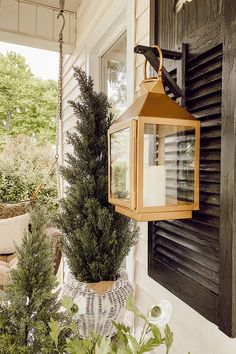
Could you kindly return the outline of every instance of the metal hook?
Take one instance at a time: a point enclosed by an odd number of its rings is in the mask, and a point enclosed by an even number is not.
[[[60,12],[57,17],[57,20],[60,16],[61,18],[62,16],[63,22],[59,35],[59,40],[62,39],[64,27],[65,27],[65,18],[63,12]]]
[[[63,36],[63,32],[65,25],[65,19],[63,11],[59,12],[59,13],[57,17],[58,20],[60,16],[61,18],[62,16],[63,22],[59,35],[59,40],[61,40]]]

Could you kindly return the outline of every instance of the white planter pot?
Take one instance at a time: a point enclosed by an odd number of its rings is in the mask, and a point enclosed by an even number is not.
[[[72,274],[69,275],[66,283],[63,287],[61,293],[61,297],[68,296],[79,306],[82,297],[84,304],[81,304],[84,308],[84,314],[77,313],[75,317],[76,321],[78,321],[78,325],[81,337],[85,338],[86,337],[93,333],[99,334],[106,337],[114,335],[116,331],[112,324],[112,321],[122,322],[126,311],[124,307],[129,296],[133,295],[133,289],[128,279],[127,272],[122,268],[117,276],[117,280],[113,282],[112,287],[103,294],[99,294],[95,292],[85,283],[80,282],[74,278]]]

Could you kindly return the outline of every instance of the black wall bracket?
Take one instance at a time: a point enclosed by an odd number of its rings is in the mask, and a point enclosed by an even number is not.
[[[169,59],[178,60],[182,60],[182,89],[178,86],[174,79],[171,76],[164,66],[162,70],[164,83],[173,94],[175,98],[181,97],[181,102],[182,106],[185,106],[185,90],[186,92],[185,85],[186,64],[187,56],[187,44],[182,44],[182,52],[173,51],[162,49],[163,57]],[[137,45],[134,49],[134,53],[143,54],[152,67],[153,67],[155,71],[158,71],[159,65],[159,60],[158,56],[159,56],[157,49],[154,47],[145,46],[141,45]]]

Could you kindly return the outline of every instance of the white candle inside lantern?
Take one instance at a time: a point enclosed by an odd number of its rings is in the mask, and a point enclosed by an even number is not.
[[[166,204],[166,172],[165,167],[164,165],[160,165],[158,166],[145,166],[144,169],[144,206],[162,206]]]

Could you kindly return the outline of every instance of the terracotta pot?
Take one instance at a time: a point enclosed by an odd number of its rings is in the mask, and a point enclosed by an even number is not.
[[[68,280],[64,285],[61,292],[61,297],[68,296],[78,305],[80,311],[76,314],[75,318],[78,322],[79,331],[82,338],[89,336],[89,334],[94,333],[107,337],[112,337],[116,332],[111,321],[122,322],[126,311],[124,307],[129,296],[133,295],[133,289],[128,279],[127,273],[125,269],[121,269],[117,275],[117,281],[105,281],[97,283],[88,283],[79,282],[71,273],[68,277]]]

